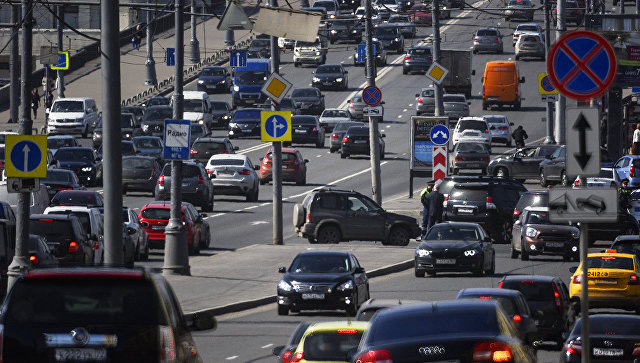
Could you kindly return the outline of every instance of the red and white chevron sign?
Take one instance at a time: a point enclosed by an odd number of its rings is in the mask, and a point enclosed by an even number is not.
[[[447,168],[447,146],[433,146],[432,155],[432,178],[434,181],[441,180],[446,176]]]

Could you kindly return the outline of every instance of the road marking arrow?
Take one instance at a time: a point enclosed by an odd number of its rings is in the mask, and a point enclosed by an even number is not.
[[[584,169],[588,163],[591,158],[591,154],[586,151],[587,147],[586,142],[586,134],[587,130],[591,130],[591,126],[589,124],[587,120],[581,112],[575,122],[573,126],[573,130],[578,130],[579,142],[579,152],[572,154],[582,169]]]
[[[26,143],[24,147],[22,150],[24,154],[24,159],[23,170],[24,172],[28,172],[28,157],[30,150],[29,146]]]

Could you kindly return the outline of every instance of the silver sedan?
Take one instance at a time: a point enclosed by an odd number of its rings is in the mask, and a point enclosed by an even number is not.
[[[259,178],[256,170],[259,165],[255,168],[246,155],[238,154],[217,154],[212,156],[207,163],[206,168],[208,174],[214,186],[215,193],[219,195],[221,194],[228,195],[244,195],[247,201],[255,202],[258,201],[259,187]]]

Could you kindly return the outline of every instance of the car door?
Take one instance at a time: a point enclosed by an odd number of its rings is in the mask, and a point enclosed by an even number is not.
[[[521,241],[523,228],[523,225],[526,220],[527,216],[529,212],[525,210],[520,216],[518,220],[513,224],[512,229],[512,239],[511,244],[513,249],[519,252],[521,245]]]
[[[364,270],[357,259],[354,255],[350,255],[354,279],[356,286],[358,294],[358,304],[362,303],[367,300],[368,294],[368,286],[367,288],[368,283],[367,279],[366,274]],[[356,272],[357,268],[362,268],[362,272]]]
[[[380,212],[379,207],[370,199],[361,195],[354,194],[347,197],[347,217],[346,230],[351,231],[351,238],[358,240],[383,240],[385,237],[385,218]]]
[[[527,147],[515,153],[513,159],[511,169],[511,175],[514,177],[519,177],[526,174],[527,167],[529,159],[535,154],[536,148]]]
[[[630,163],[630,159],[627,157],[621,157],[614,165],[614,170],[620,180],[622,180],[628,178],[628,172],[627,167],[628,167]]]

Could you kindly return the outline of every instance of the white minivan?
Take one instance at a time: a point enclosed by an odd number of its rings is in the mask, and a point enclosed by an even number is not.
[[[184,105],[183,118],[192,122],[205,125],[211,130],[213,122],[212,110],[208,94],[202,91],[183,91],[184,100],[183,103]]]
[[[93,98],[61,98],[54,101],[48,113],[47,126],[47,132],[49,135],[58,134],[81,134],[85,139],[92,130],[93,125],[96,125],[99,117],[96,103]]]

